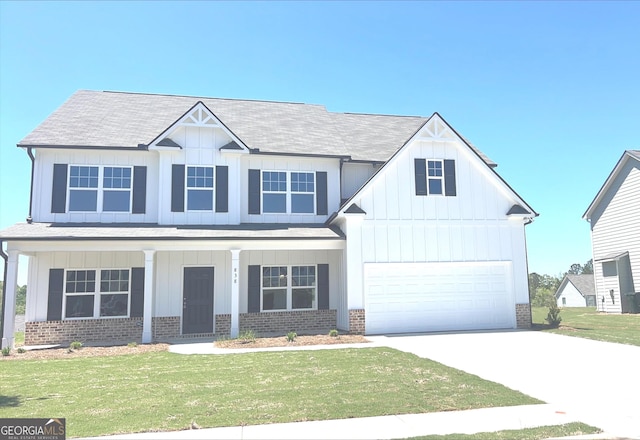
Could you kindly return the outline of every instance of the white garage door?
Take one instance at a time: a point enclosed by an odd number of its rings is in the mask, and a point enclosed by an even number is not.
[[[512,266],[510,262],[484,262],[480,263],[365,263],[364,268],[365,310],[365,330],[367,334],[488,329],[515,328],[515,303],[512,282]]]

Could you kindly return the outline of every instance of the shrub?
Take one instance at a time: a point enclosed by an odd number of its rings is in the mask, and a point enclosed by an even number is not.
[[[2,356],[9,356],[11,352],[11,349],[8,347],[6,347],[2,349]]]
[[[133,341],[127,344],[128,347],[132,348],[136,348],[138,346],[137,342]]]
[[[294,342],[297,336],[297,333],[293,331],[289,331],[291,332],[287,333],[287,341],[290,342]]]
[[[255,332],[253,330],[247,329],[249,330],[244,330],[239,334],[238,338],[241,342],[246,343],[248,343],[255,342],[256,338]]]
[[[547,314],[546,320],[548,324],[554,327],[558,327],[561,323],[562,319],[560,315],[560,310],[555,302],[549,306],[548,316]]]
[[[21,354],[25,353],[26,351],[27,350],[23,347],[19,347],[18,349],[17,347],[17,352]]]
[[[73,350],[78,350],[82,348],[82,343],[79,341],[74,341],[70,344],[69,348]]]
[[[329,336],[332,337],[338,337],[339,335],[338,331],[337,329],[333,329],[329,331]]]

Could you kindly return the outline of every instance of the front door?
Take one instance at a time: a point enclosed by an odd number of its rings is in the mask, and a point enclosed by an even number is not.
[[[184,267],[183,302],[182,334],[209,333],[213,333],[213,309],[214,287],[214,267]]]

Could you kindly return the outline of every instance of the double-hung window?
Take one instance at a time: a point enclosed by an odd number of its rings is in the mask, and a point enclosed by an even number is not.
[[[129,212],[131,205],[132,167],[92,166],[81,166],[71,165],[69,175],[69,211],[84,212]]]
[[[262,171],[262,190],[263,212],[268,213],[306,213],[311,214],[315,213],[315,173],[310,172]]]
[[[67,270],[65,280],[65,299],[64,318],[71,318],[125,317],[129,315],[130,281],[130,269],[116,269],[114,270],[100,270],[100,280],[96,280],[97,270]]]
[[[262,268],[262,310],[267,311],[282,310],[317,309],[316,280],[316,266],[266,266]]]
[[[213,167],[189,166],[187,169],[187,183],[186,187],[187,195],[187,210],[192,210],[213,211],[213,200],[214,194],[213,190],[214,184]]]
[[[429,194],[434,194],[443,195],[443,164],[441,160],[427,160],[427,176],[428,188]]]

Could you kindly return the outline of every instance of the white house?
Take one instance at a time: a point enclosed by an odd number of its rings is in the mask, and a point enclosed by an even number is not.
[[[640,150],[635,150],[625,151],[582,217],[590,223],[598,311],[614,313],[637,313],[640,309]]]
[[[207,335],[236,335],[249,328],[257,332],[319,332],[333,328],[364,334],[529,327],[531,322],[527,276],[525,226],[538,214],[495,172],[495,164],[461,136],[437,113],[427,118],[335,113],[317,105],[80,90],[18,144],[32,160],[32,193],[28,221],[0,231],[0,242],[6,242],[7,281],[3,346],[12,344],[18,255],[29,256],[25,344],[104,341],[148,341]]]
[[[579,275],[573,274],[566,274],[556,292],[557,303],[558,307],[596,307],[594,278],[593,274],[583,274]]]

